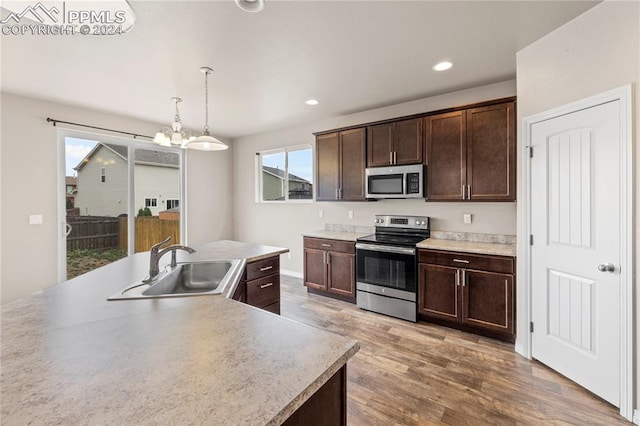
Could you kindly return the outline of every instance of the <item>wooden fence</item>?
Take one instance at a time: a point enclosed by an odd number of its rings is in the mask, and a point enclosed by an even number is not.
[[[67,251],[82,249],[105,249],[119,247],[119,219],[115,217],[85,216],[75,216],[73,217],[67,217],[67,222],[71,227],[71,233],[66,237],[67,245]]]
[[[135,253],[148,251],[152,245],[162,241],[170,236],[172,237],[171,244],[178,244],[180,241],[180,220],[167,220],[161,219],[153,217],[135,217]],[[127,250],[128,239],[127,236],[127,217],[122,217],[119,224],[120,244],[120,249]]]

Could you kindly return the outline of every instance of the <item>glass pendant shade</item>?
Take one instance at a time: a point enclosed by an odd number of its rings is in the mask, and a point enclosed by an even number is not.
[[[238,7],[247,12],[261,12],[264,8],[264,0],[235,0]]]

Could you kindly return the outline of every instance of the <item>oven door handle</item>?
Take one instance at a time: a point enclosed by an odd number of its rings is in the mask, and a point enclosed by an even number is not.
[[[400,254],[415,255],[415,248],[398,247],[394,246],[388,246],[371,244],[359,243],[355,244],[356,249],[368,250],[372,251],[393,253]]]

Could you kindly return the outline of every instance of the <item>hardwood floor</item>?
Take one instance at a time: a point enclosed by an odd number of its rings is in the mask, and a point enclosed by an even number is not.
[[[630,425],[618,413],[617,409],[536,361],[529,361],[514,352],[513,345],[455,330],[426,323],[412,323],[361,310],[349,303],[307,293],[300,279],[281,275],[281,316],[356,339],[361,343],[361,349],[348,364],[348,425],[428,425],[432,424],[465,425],[497,424],[512,425],[570,424],[581,425]]]

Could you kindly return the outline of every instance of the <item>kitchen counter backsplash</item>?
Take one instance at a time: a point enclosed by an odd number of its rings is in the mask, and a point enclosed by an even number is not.
[[[464,241],[484,243],[503,244],[508,244],[512,245],[516,244],[516,236],[512,235],[475,233],[446,231],[437,231],[431,230],[430,234],[430,238],[444,240]]]
[[[371,234],[375,232],[375,228],[371,226],[359,226],[339,224],[325,224],[325,230],[329,231],[340,232],[351,232]]]

